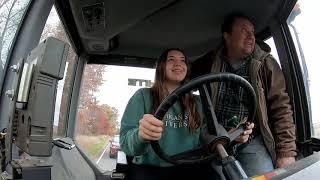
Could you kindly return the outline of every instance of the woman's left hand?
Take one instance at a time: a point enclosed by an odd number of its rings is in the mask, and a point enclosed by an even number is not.
[[[236,142],[242,144],[242,143],[246,143],[248,141],[249,137],[252,132],[252,130],[254,127],[254,123],[252,123],[248,126],[247,126],[246,130],[239,136],[240,137],[236,139]]]

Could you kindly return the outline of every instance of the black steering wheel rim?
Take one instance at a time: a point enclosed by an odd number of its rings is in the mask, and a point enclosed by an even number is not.
[[[244,90],[248,92],[249,96],[252,101],[252,105],[249,108],[249,114],[248,119],[251,120],[255,115],[257,105],[257,101],[254,89],[249,82],[240,76],[234,74],[228,73],[217,73],[219,74],[209,73],[211,74],[204,75],[196,78],[183,85],[178,88],[165,98],[159,106],[154,115],[156,118],[161,120],[169,109],[181,96],[190,91],[195,89],[201,85],[210,83],[215,82],[232,82],[237,84],[241,86]],[[161,148],[158,141],[150,141],[151,145],[155,153],[162,159],[170,163],[175,164],[188,164],[199,163],[213,159],[215,155],[211,154],[206,156],[199,159],[184,160],[183,158],[178,160],[173,158],[165,153]]]

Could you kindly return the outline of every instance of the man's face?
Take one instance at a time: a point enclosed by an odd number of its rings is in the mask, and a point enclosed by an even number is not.
[[[226,45],[227,51],[228,49],[228,54],[232,53],[235,57],[232,58],[244,58],[250,55],[253,51],[255,46],[254,27],[252,23],[248,20],[243,18],[237,18],[233,24],[231,33],[226,32],[223,34],[225,39]]]

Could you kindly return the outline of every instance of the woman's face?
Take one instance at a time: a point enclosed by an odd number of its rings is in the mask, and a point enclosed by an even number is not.
[[[185,78],[187,73],[187,68],[185,55],[181,52],[176,50],[172,50],[168,52],[166,63],[165,73],[166,81],[170,83],[176,83],[180,84]]]

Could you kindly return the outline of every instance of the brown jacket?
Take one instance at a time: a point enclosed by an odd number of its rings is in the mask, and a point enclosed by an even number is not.
[[[290,103],[290,99],[286,91],[286,86],[284,76],[278,64],[269,52],[270,52],[270,47],[266,44],[262,43],[261,48],[257,43],[253,55],[249,71],[251,83],[256,93],[258,102],[256,117],[259,123],[260,131],[267,148],[271,155],[273,162],[275,163],[277,158],[286,157],[293,157],[297,155],[295,142],[296,138],[295,133],[295,127],[293,119],[293,115]],[[220,55],[222,51],[222,47],[218,51],[209,53],[204,56],[193,63],[192,70],[195,70],[193,77],[211,72],[215,73],[219,73],[221,66],[221,62]],[[217,95],[218,84],[215,83],[211,85],[212,89],[213,104],[214,106]]]

